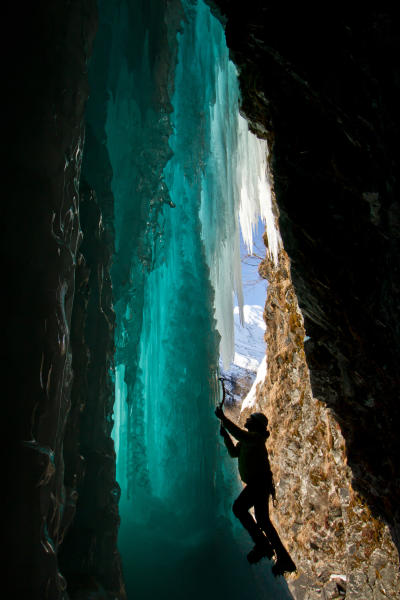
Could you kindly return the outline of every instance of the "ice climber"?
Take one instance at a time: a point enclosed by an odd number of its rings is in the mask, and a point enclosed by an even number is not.
[[[255,563],[265,556],[271,559],[275,551],[276,561],[272,568],[274,575],[280,575],[286,572],[292,572],[296,570],[295,565],[287,552],[270,520],[269,513],[269,495],[275,500],[275,490],[265,442],[269,436],[267,418],[263,413],[255,412],[248,417],[245,423],[246,430],[239,427],[226,417],[223,411],[222,404],[216,408],[215,413],[221,422],[220,432],[230,456],[238,458],[238,465],[240,477],[246,485],[233,504],[233,512],[249,533],[255,544],[247,556],[249,563]],[[254,507],[255,515],[255,520],[249,512],[250,507]],[[239,441],[236,445],[229,434]]]

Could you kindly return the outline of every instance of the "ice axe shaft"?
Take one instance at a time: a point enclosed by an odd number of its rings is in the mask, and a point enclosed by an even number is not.
[[[226,392],[224,384],[224,380],[221,376],[219,379],[221,382],[223,393],[223,397],[219,405],[221,409],[223,407],[225,400],[226,396]]]

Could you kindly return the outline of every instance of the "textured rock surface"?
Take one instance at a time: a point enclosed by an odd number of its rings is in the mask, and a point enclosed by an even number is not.
[[[66,582],[58,563],[59,550],[80,500],[77,495],[77,482],[82,476],[82,464],[73,465],[68,455],[64,474],[64,439],[67,430],[66,452],[70,453],[71,441],[78,431],[71,431],[70,416],[78,423],[75,409],[70,412],[74,369],[77,384],[79,380],[79,350],[73,358],[70,339],[77,259],[83,271],[79,249],[81,237],[79,217],[79,184],[84,133],[83,122],[85,103],[88,95],[87,64],[96,27],[96,3],[91,0],[57,1],[9,5],[7,13],[7,23],[14,36],[3,36],[4,79],[7,83],[7,93],[3,95],[3,148],[7,150],[7,167],[4,171],[3,186],[6,201],[2,203],[2,252],[8,301],[2,322],[4,379],[9,400],[5,409],[4,452],[6,495],[4,541],[8,577],[1,587],[8,597],[56,600],[67,597]],[[107,496],[103,503],[114,507],[108,512],[115,523],[103,525],[110,538],[97,536],[97,545],[103,544],[103,555],[115,551],[116,522],[115,503],[110,502],[109,491],[113,484],[112,448],[109,441],[97,446],[100,452],[99,465],[109,462],[103,486],[99,479],[92,488],[92,504],[97,507],[101,500],[100,491]],[[110,406],[101,414],[91,411],[92,428],[103,426],[105,436],[110,429]],[[102,568],[104,586],[112,568],[114,578],[118,580],[118,565],[99,561],[98,568]],[[93,356],[83,356],[83,370],[93,360]],[[87,477],[90,473],[90,457],[86,454]],[[88,598],[88,591],[79,597]],[[118,589],[118,583],[109,588]]]
[[[64,514],[69,525],[60,552],[60,567],[67,580],[67,591],[71,599],[87,597],[95,591],[101,590],[105,598],[125,598],[119,554],[117,550],[117,536],[120,520],[118,510],[120,490],[116,480],[116,459],[113,440],[111,438],[114,392],[111,374],[113,368],[115,316],[112,307],[112,291],[110,273],[113,245],[103,225],[102,215],[94,193],[86,185],[80,196],[80,214],[83,237],[76,275],[76,285],[71,332],[72,365],[74,376],[71,394],[71,407],[64,440],[66,507]]]
[[[268,368],[266,380],[258,389],[256,407],[242,413],[242,421],[252,410],[263,410],[269,417],[271,436],[267,444],[276,486],[278,504],[276,510],[271,506],[272,517],[298,568],[297,578],[289,580],[289,586],[295,599],[339,598],[346,594],[346,598],[397,598],[400,584],[398,569],[398,554],[392,540],[389,527],[373,517],[364,500],[353,490],[351,469],[347,466],[346,443],[334,413],[323,401],[313,397],[303,343],[305,334],[302,317],[290,277],[290,264],[286,253],[281,251],[278,269],[267,259],[262,263],[260,271],[269,281],[268,296],[264,314],[267,325],[266,335]]]
[[[243,98],[242,106],[255,132],[269,140],[282,238],[291,261],[290,270],[309,338],[305,348],[314,398],[308,393],[304,410],[295,399],[280,397],[276,383],[269,382],[277,407],[268,406],[275,422],[287,419],[288,432],[298,426],[302,432],[297,446],[287,438],[294,464],[315,498],[321,493],[343,512],[331,522],[332,528],[342,520],[346,533],[336,538],[345,540],[349,597],[377,598],[384,594],[369,584],[375,579],[393,594],[398,583],[394,574],[381,576],[375,558],[382,555],[382,543],[390,555],[389,572],[397,561],[388,541],[388,524],[393,541],[398,545],[399,507],[399,411],[397,402],[399,349],[399,193],[398,104],[400,95],[398,58],[400,42],[393,11],[382,5],[360,11],[348,5],[343,12],[336,5],[294,6],[255,0],[240,5],[220,0],[214,3],[226,17],[226,38],[239,71]],[[315,544],[313,561],[329,564],[330,551],[319,541],[321,520],[327,514],[323,504],[317,504],[318,518],[309,511],[308,522],[315,522],[315,534],[297,542],[311,562],[311,550],[304,550],[306,543]],[[298,367],[290,362],[298,353],[282,351],[287,341],[281,340],[282,347],[274,355],[270,349],[268,365],[273,378],[287,380],[286,371]],[[313,485],[303,454],[303,444],[321,428],[314,444],[321,454]],[[345,500],[338,491],[328,490],[328,463],[338,479],[352,483],[353,489]],[[271,446],[276,464],[284,471],[287,448]],[[361,540],[369,538],[362,567],[356,564],[365,551]],[[273,312],[268,321],[278,324],[281,317]],[[316,579],[305,580],[305,587],[311,589]],[[282,524],[291,518],[281,515]],[[334,593],[329,583],[328,598]],[[341,467],[335,465],[335,452]]]

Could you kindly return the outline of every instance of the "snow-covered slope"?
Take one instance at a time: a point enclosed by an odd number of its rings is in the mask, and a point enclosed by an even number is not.
[[[239,309],[235,306],[234,313],[235,339],[235,351],[234,360],[231,366],[238,366],[256,372],[260,363],[266,352],[264,337],[265,329],[265,324],[263,318],[263,310],[261,306],[255,305],[244,305],[244,326],[241,325],[239,319]]]
[[[256,399],[257,386],[265,380],[267,368],[266,355],[265,355],[262,360],[258,368],[256,376],[254,380],[251,388],[247,395],[244,399],[241,408],[241,410],[254,407]]]
[[[243,327],[240,323],[238,306],[234,310],[235,344],[235,349],[234,360],[231,364],[228,370],[223,370],[220,365],[221,374],[226,380],[226,388],[236,402],[242,401],[249,391],[254,381],[260,364],[265,356],[266,351],[266,347],[264,339],[265,325],[263,318],[263,308],[258,305],[244,305],[244,322]]]

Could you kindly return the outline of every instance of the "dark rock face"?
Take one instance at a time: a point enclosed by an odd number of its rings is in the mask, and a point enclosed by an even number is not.
[[[340,426],[346,445],[346,456],[352,475],[352,484],[374,515],[390,525],[394,542],[399,545],[399,446],[398,369],[400,340],[398,292],[399,286],[399,147],[397,141],[399,130],[398,106],[400,95],[399,36],[393,11],[386,7],[360,10],[348,5],[343,12],[334,4],[310,8],[303,4],[287,7],[281,3],[254,1],[239,5],[220,0],[214,2],[225,16],[227,42],[239,70],[243,98],[242,107],[255,132],[269,140],[281,234],[291,262],[291,274],[309,338],[305,345],[314,397],[325,402]]]
[[[7,153],[7,165],[3,180],[4,201],[2,205],[2,251],[8,302],[3,317],[3,364],[5,368],[6,400],[3,455],[6,469],[5,547],[8,561],[6,589],[10,597],[48,599],[68,598],[64,569],[73,571],[65,549],[62,569],[57,558],[63,541],[69,539],[69,528],[76,510],[76,520],[91,504],[93,508],[92,521],[101,514],[103,521],[96,534],[96,543],[82,544],[80,558],[85,551],[88,565],[93,554],[97,563],[95,575],[101,572],[97,586],[98,597],[107,597],[107,589],[122,597],[118,559],[115,541],[118,522],[114,456],[110,433],[111,396],[108,370],[113,349],[109,340],[113,340],[110,289],[105,270],[109,256],[103,252],[91,267],[89,253],[101,250],[101,246],[89,248],[86,264],[80,252],[79,185],[84,134],[83,117],[88,92],[87,63],[96,29],[96,3],[92,0],[57,1],[8,6],[7,21],[12,36],[1,36],[8,43],[1,53],[5,61],[3,76],[7,84],[3,114],[3,147]],[[87,334],[88,347],[81,346],[76,332],[85,319],[85,310],[96,314],[91,304],[98,303],[98,317],[91,322],[92,331]],[[76,272],[79,286],[72,333],[71,328]],[[94,353],[95,336],[103,342],[103,358]],[[86,406],[78,416],[77,401]],[[99,209],[95,221],[99,236]],[[81,453],[85,458],[85,469],[80,458]]]
[[[111,260],[113,248],[102,222],[102,215],[94,193],[85,185],[80,197],[80,214],[83,237],[76,274],[76,288],[72,318],[71,333],[72,365],[74,376],[71,394],[71,407],[64,440],[66,506],[64,514],[68,528],[60,552],[60,567],[68,582],[68,593],[70,598],[81,598],[83,589],[86,595],[101,590],[105,598],[125,598],[119,555],[117,551],[117,535],[120,522],[118,508],[120,490],[116,480],[116,458],[113,442],[111,438],[114,391],[111,376],[114,358],[114,327],[115,317],[112,307],[112,291],[110,274]]]
[[[400,575],[398,567],[398,554],[388,526],[373,516],[365,501],[352,486],[353,472],[348,466],[346,442],[334,410],[312,394],[309,370],[305,358],[303,321],[290,275],[290,262],[285,251],[281,249],[277,263],[267,257],[260,265],[260,273],[269,280],[268,294],[264,315],[267,326],[266,334],[268,367],[264,382],[258,386],[255,405],[241,413],[242,422],[252,410],[263,410],[268,416],[271,435],[267,442],[276,488],[277,506],[270,507],[272,517],[297,566],[297,577],[289,580],[288,584],[296,600],[315,600],[341,597],[370,599],[381,598],[397,598],[400,587]]]

